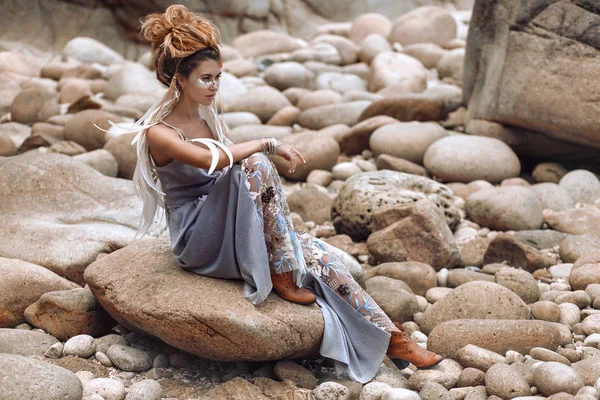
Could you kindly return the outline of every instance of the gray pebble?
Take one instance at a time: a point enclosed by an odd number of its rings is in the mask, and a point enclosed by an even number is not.
[[[141,350],[118,344],[116,344],[109,347],[107,354],[110,359],[116,367],[124,371],[129,371],[138,372],[145,371],[151,368],[152,364],[152,359],[149,354]]]
[[[64,345],[60,342],[53,344],[49,349],[48,349],[44,355],[44,356],[48,358],[57,359],[61,357],[63,353]]]

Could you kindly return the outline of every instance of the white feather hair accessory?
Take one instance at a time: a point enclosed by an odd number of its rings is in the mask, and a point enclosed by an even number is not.
[[[142,217],[134,240],[143,238],[146,233],[152,236],[158,236],[166,229],[165,216],[165,194],[162,190],[161,184],[154,172],[149,153],[146,133],[149,128],[159,123],[168,116],[179,99],[179,92],[176,88],[174,79],[163,97],[149,108],[145,114],[131,126],[126,126],[109,121],[110,125],[116,128],[122,133],[137,133],[131,144],[136,145],[137,163],[132,180],[134,185],[135,192],[143,201]],[[216,168],[219,158],[218,148],[222,148],[229,159],[229,168],[233,167],[233,157],[230,151],[226,146],[233,143],[227,138],[225,131],[225,124],[214,103],[210,106],[201,105],[198,110],[199,116],[206,121],[209,127],[218,140],[203,138],[190,139],[190,141],[203,143],[211,152],[211,166],[208,172],[212,174]],[[217,98],[222,109],[218,92]],[[95,125],[99,129],[103,129]]]

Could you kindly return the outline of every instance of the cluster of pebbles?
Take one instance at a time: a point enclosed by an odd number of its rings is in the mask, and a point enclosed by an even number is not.
[[[124,310],[132,298],[110,292],[118,283],[98,284],[97,266],[107,257],[133,274],[142,294],[145,273],[128,262],[117,249],[130,246],[141,208],[130,186],[136,159],[131,135],[110,127],[107,121],[131,123],[165,92],[149,67],[149,53],[134,63],[93,39],[78,37],[67,44],[60,59],[43,62],[15,52],[0,53],[0,235],[6,238],[0,248],[0,319],[0,399],[82,399],[89,400],[178,399],[459,400],[533,398],[600,400],[600,181],[593,172],[546,162],[524,172],[519,158],[507,144],[484,133],[499,127],[494,122],[470,120],[462,102],[462,73],[470,14],[423,6],[392,21],[380,14],[365,14],[348,23],[324,24],[309,42],[268,30],[249,33],[223,47],[223,74],[220,95],[231,140],[238,142],[271,135],[298,148],[308,161],[291,175],[282,159],[272,158],[282,174],[296,230],[306,231],[354,256],[364,268],[351,273],[394,321],[401,321],[415,341],[447,357],[432,370],[398,369],[387,359],[375,378],[366,385],[336,378],[331,360],[267,361],[258,358],[234,362],[228,349],[219,349],[223,361],[212,361],[170,345],[186,337],[186,326],[151,337],[135,331]],[[182,322],[166,301],[147,297],[148,304],[168,315],[155,325]],[[289,343],[288,354],[299,354],[298,344]],[[299,316],[310,308],[297,306]]]

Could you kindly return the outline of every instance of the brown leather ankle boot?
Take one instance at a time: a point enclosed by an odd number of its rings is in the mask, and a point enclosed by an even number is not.
[[[443,359],[443,357],[437,354],[423,348],[411,339],[401,324],[395,322],[394,324],[400,331],[393,331],[389,346],[387,352],[388,357],[398,366],[403,368],[407,367],[406,363],[400,363],[397,361],[403,361],[411,363],[418,368],[425,369],[430,368],[440,363]]]
[[[273,288],[279,296],[291,302],[306,305],[314,303],[316,300],[316,296],[305,288],[300,288],[294,283],[292,271],[279,274],[271,274],[271,277]]]

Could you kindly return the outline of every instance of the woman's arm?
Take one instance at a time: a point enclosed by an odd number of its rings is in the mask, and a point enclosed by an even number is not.
[[[209,169],[212,161],[212,152],[202,144],[202,147],[183,141],[177,133],[172,129],[162,125],[156,125],[148,129],[146,133],[150,147],[161,154],[168,157],[199,168]],[[254,140],[246,142],[232,145],[228,147],[232,154],[234,164],[256,152],[260,152],[262,148],[258,140]],[[219,170],[229,165],[229,158],[222,149],[218,148],[219,159],[216,169]]]

